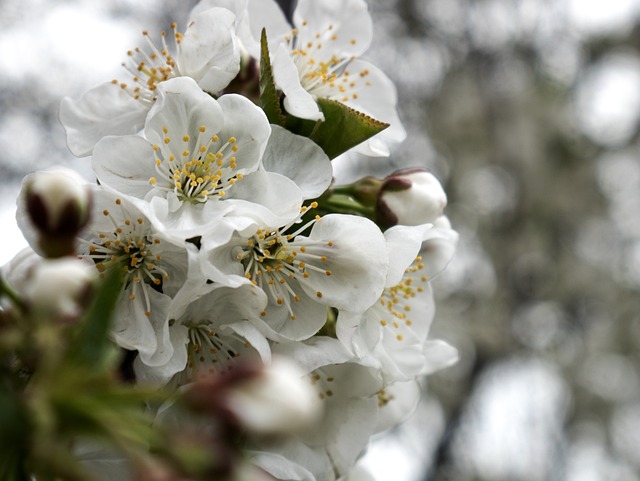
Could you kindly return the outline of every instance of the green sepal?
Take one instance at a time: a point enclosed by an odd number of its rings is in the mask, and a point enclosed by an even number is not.
[[[365,141],[387,128],[389,124],[377,120],[334,100],[319,98],[317,102],[325,117],[324,122],[301,119],[288,115],[285,127],[292,132],[309,138],[319,145],[331,160],[359,144]]]
[[[91,367],[99,371],[109,369],[115,361],[115,349],[109,335],[112,320],[116,307],[117,302],[122,292],[124,282],[122,270],[115,266],[106,270],[102,279],[97,284],[97,290],[94,295],[92,303],[81,321],[70,344],[67,354],[67,361]]]
[[[271,64],[266,31],[263,27],[261,37],[260,79],[259,82],[259,102],[261,107],[264,111],[270,123],[285,126],[285,118],[280,106],[280,97],[276,87]]]

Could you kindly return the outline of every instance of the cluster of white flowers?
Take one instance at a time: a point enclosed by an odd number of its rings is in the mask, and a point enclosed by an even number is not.
[[[413,189],[412,196],[385,191],[385,207],[394,210],[397,225],[383,230],[372,218],[323,210],[321,196],[332,189],[332,162],[317,142],[270,122],[264,109],[247,97],[227,89],[249,64],[258,65],[265,46],[260,34],[265,29],[274,81],[286,115],[315,122],[330,122],[319,105],[321,98],[337,102],[390,126],[350,149],[369,155],[383,156],[406,135],[396,112],[396,93],[393,84],[378,68],[358,58],[372,42],[372,27],[365,0],[299,0],[291,26],[273,0],[203,0],[192,10],[186,31],[163,32],[159,42],[144,33],[146,47],[127,52],[126,80],[106,82],[76,99],[63,99],[60,115],[71,151],[78,156],[90,156],[97,183],[92,186],[92,219],[79,238],[77,255],[100,272],[120,265],[127,274],[111,337],[121,349],[137,352],[133,366],[137,382],[151,386],[185,385],[210,372],[226,372],[243,359],[258,359],[268,365],[273,355],[289,358],[301,367],[324,407],[322,420],[312,429],[280,443],[251,446],[251,461],[278,479],[328,481],[347,475],[372,435],[396,424],[409,415],[419,396],[418,378],[455,362],[458,352],[446,343],[428,338],[435,307],[430,282],[452,259],[458,237],[443,214],[446,196],[433,176],[408,179],[397,192]],[[19,214],[20,224],[36,252],[42,249],[28,218]],[[294,390],[277,394],[283,398],[297,395]]]

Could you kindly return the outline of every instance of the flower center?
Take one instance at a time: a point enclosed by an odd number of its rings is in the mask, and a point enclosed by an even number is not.
[[[335,394],[335,377],[328,372],[324,369],[321,368],[314,371],[310,376],[310,381],[319,391],[318,395],[321,400],[333,397]]]
[[[181,76],[179,65],[176,60],[169,52],[166,38],[167,34],[164,30],[161,35],[161,46],[157,45],[149,36],[147,31],[142,32],[149,49],[149,53],[139,48],[127,51],[127,61],[121,64],[131,76],[132,85],[112,79],[113,84],[117,85],[132,97],[145,105],[150,106],[157,98],[156,92],[157,84],[174,77]],[[171,23],[175,45],[175,51],[178,51],[184,35],[178,32],[176,23]]]
[[[161,146],[153,145],[156,155],[155,164],[158,177],[151,177],[149,181],[151,185],[164,192],[174,191],[180,200],[193,203],[204,203],[210,198],[215,197],[222,198],[235,183],[243,178],[243,174],[236,172],[237,168],[236,154],[239,150],[236,138],[232,136],[223,141],[217,134],[207,135],[207,128],[203,125],[198,128],[198,136],[193,140],[189,134],[182,135],[181,140],[176,141],[169,136],[169,131],[167,127],[163,127],[164,138]]]
[[[237,260],[241,261],[244,268],[244,275],[255,285],[263,289],[275,304],[286,307],[292,320],[296,319],[292,307],[292,302],[299,302],[300,298],[295,289],[289,284],[296,282],[300,284],[308,283],[310,276],[316,273],[328,276],[332,274],[326,265],[332,253],[334,242],[317,241],[297,236],[311,227],[320,218],[317,217],[291,233],[286,232],[296,223],[291,223],[282,228],[273,229],[264,227],[257,230],[254,235],[249,238],[244,246],[238,246],[234,251]],[[324,294],[320,291],[316,291],[316,298],[322,298]],[[313,202],[309,207],[316,208],[318,203]],[[309,208],[303,207],[304,212]],[[262,312],[263,317],[267,312]]]
[[[324,42],[335,42],[338,38],[334,31],[334,26],[329,24],[325,31],[314,34],[308,31],[306,20],[300,29],[293,29],[290,35],[284,36],[298,71],[301,84],[304,89],[316,97],[333,99],[342,102],[358,99],[361,88],[371,86],[371,84],[366,78],[370,73],[365,69],[355,75],[346,68],[356,57],[342,58],[332,55],[328,59],[323,48]],[[355,44],[356,40],[351,38],[350,43]]]
[[[409,318],[411,307],[408,301],[414,298],[425,290],[424,285],[428,280],[427,275],[419,275],[419,273],[425,266],[421,256],[417,256],[413,263],[406,269],[405,275],[399,284],[393,287],[384,290],[380,300],[380,303],[391,316],[393,320],[381,319],[380,323],[383,327],[392,329],[396,331],[395,336],[398,341],[402,341],[405,337],[402,333],[403,329],[412,326],[413,320]]]
[[[94,237],[88,241],[83,241],[89,245],[89,253],[82,256],[93,260],[102,277],[105,270],[113,265],[118,266],[126,272],[126,280],[125,287],[131,287],[130,300],[136,300],[136,291],[141,290],[146,304],[146,315],[150,316],[150,303],[147,289],[151,286],[155,289],[161,291],[163,281],[168,281],[169,277],[167,273],[157,262],[161,260],[161,256],[153,253],[161,243],[160,239],[155,239],[150,233],[148,221],[141,217],[134,219],[122,204],[120,199],[115,200],[116,209],[120,211],[119,220],[106,208],[102,214],[109,219],[114,229],[104,232],[96,232]]]
[[[219,335],[209,321],[190,321],[185,323],[188,328],[188,334],[189,342],[187,346],[187,354],[188,358],[186,371],[182,374],[187,382],[191,382],[201,375],[216,372],[224,372],[233,368],[236,358],[242,355],[242,351],[251,347],[250,343],[236,334]]]

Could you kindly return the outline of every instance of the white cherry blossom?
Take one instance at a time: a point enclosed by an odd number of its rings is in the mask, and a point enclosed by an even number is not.
[[[119,268],[125,272],[124,290],[115,315],[112,331],[113,338],[119,346],[129,350],[138,350],[140,358],[149,360],[159,351],[166,350],[169,342],[167,320],[167,314],[171,299],[178,291],[187,275],[187,246],[182,247],[174,245],[165,238],[154,223],[126,197],[99,187],[94,193],[95,204],[92,223],[80,240],[80,257],[92,261],[100,273],[109,268]]]
[[[388,381],[407,381],[450,365],[457,360],[457,351],[444,342],[428,339],[429,329],[435,313],[435,305],[429,281],[451,261],[458,235],[450,229],[433,227],[432,223],[420,226],[396,226],[385,232],[389,250],[390,264],[385,289],[378,302],[363,314],[351,312],[347,309],[340,312],[337,323],[337,336],[357,357],[362,364],[382,370],[384,378]]]
[[[362,313],[377,300],[384,285],[388,263],[384,238],[378,227],[367,219],[350,215],[330,214],[303,224],[291,222],[282,227],[272,227],[256,224],[234,235],[228,244],[211,250],[205,243],[202,250],[210,263],[203,268],[214,278],[232,285],[239,285],[248,280],[266,292],[269,302],[261,313],[265,331],[270,339],[281,341],[306,339],[315,334],[327,321],[327,307],[349,308]]]
[[[293,15],[293,27],[289,24],[274,0],[245,0],[230,4],[228,0],[202,0],[192,12],[200,12],[212,7],[229,8],[237,15],[238,33],[250,54],[259,59],[260,53],[259,46],[262,27],[266,29],[276,86],[285,94],[284,105],[287,112],[299,118],[314,120],[323,120],[324,116],[315,100],[320,97],[340,102],[377,120],[391,124],[388,128],[355,148],[360,153],[371,156],[389,156],[389,146],[401,142],[407,136],[396,111],[397,95],[395,87],[391,81],[380,69],[368,62],[359,58],[371,44],[373,29],[366,2],[362,0],[299,0]]]
[[[270,350],[267,340],[252,324],[251,320],[259,315],[256,313],[266,305],[266,298],[260,290],[250,285],[246,285],[234,288],[204,282],[196,276],[190,276],[167,310],[166,319],[169,342],[155,353],[153,357],[145,359],[141,355],[135,360],[134,367],[138,381],[146,384],[157,385],[165,385],[173,376],[175,385],[181,385],[193,381],[201,376],[216,372],[220,373],[233,368],[238,359],[251,358],[261,359],[267,363],[270,358]],[[194,256],[190,261],[190,272],[198,271],[194,266]]]
[[[113,80],[90,89],[77,99],[64,98],[60,107],[60,119],[67,133],[67,142],[70,149],[77,156],[89,155],[98,141],[106,135],[118,135],[133,134],[142,128],[146,114],[158,98],[157,87],[168,79],[184,76],[193,78],[204,91],[217,93],[228,85],[240,69],[240,52],[234,32],[235,26],[235,16],[225,8],[207,9],[191,16],[184,34],[180,33],[174,22],[171,33],[162,32],[160,45],[153,41],[147,31],[143,32],[146,47],[130,50],[123,65],[128,81]],[[173,46],[168,45],[167,36],[173,37]]]
[[[246,98],[235,94],[224,95],[217,101],[202,91],[191,78],[182,77],[165,81],[157,87],[159,96],[146,121],[144,138],[138,136],[106,137],[96,145],[93,157],[93,167],[100,182],[116,190],[145,201],[143,208],[165,228],[167,234],[179,241],[196,236],[215,236],[221,244],[227,241],[234,228],[242,227],[244,212],[255,210],[275,221],[286,220],[297,214],[303,194],[293,181],[280,174],[268,172],[262,168],[261,159],[272,131],[263,111]]]

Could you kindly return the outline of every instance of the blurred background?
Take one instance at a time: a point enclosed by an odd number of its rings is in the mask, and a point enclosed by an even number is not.
[[[457,258],[436,282],[438,309],[432,335],[446,340],[460,349],[461,362],[425,381],[425,396],[415,415],[405,424],[375,441],[363,461],[378,481],[601,481],[640,481],[640,132],[640,0],[369,0],[376,37],[366,56],[391,76],[398,88],[400,114],[409,136],[389,159],[353,159],[336,166],[342,180],[373,172],[380,176],[407,165],[428,166],[444,184],[450,198],[447,213],[461,237]],[[90,0],[0,0],[0,265],[8,261],[25,243],[15,224],[15,198],[25,173],[62,163],[90,176],[89,160],[71,157],[56,113],[62,96],[77,96],[92,85],[118,77],[127,50],[142,44],[142,29],[157,33],[175,20],[183,26],[193,1],[111,0],[97,3]]]

